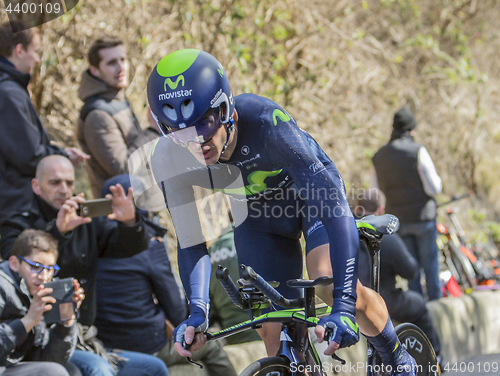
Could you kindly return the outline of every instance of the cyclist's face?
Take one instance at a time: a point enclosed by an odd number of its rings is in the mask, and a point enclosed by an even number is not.
[[[213,165],[218,161],[223,149],[223,147],[226,141],[227,135],[226,126],[221,126],[212,138],[207,142],[203,144],[200,144],[192,142],[188,143],[188,148],[190,151],[196,158],[199,162],[205,165]]]
[[[33,273],[29,264],[15,256],[11,256],[9,259],[9,265],[11,269],[19,274],[25,281],[29,292],[31,296],[37,293],[40,285],[51,280],[52,276],[47,269],[39,273]],[[54,266],[56,263],[56,254],[49,252],[39,251],[35,249],[29,256],[25,256],[24,258],[34,263],[38,263],[47,266]]]

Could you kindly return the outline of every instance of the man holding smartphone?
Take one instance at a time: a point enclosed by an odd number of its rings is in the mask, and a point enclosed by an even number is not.
[[[110,187],[113,213],[107,216],[93,218],[80,216],[77,210],[84,201],[83,192],[73,197],[75,177],[73,166],[68,158],[60,156],[49,156],[41,160],[37,167],[36,176],[31,183],[35,198],[30,211],[16,214],[3,223],[0,229],[0,251],[4,259],[10,257],[14,241],[24,229],[32,228],[43,230],[51,234],[59,242],[57,262],[61,269],[59,274],[60,278],[73,277],[78,279],[85,290],[86,298],[81,307],[78,321],[84,325],[93,326],[96,311],[94,293],[98,257],[115,258],[130,257],[146,249],[150,240],[142,220],[136,213],[131,189],[126,193],[120,184]],[[167,376],[167,369],[163,362],[153,356],[129,352],[125,352],[119,355],[129,361],[122,361],[117,365],[118,375],[133,374],[139,376],[155,375]],[[109,362],[93,353],[82,351],[75,351],[70,360],[77,365],[85,376],[92,375],[95,370],[99,370],[99,375],[115,375]]]
[[[55,307],[56,299],[50,295],[54,290],[45,286],[59,270],[56,261],[58,256],[57,241],[49,234],[39,230],[24,230],[14,243],[12,254],[8,260],[0,263],[0,371],[1,375],[18,376],[30,375],[49,376],[68,376],[68,371],[64,368],[77,341],[77,333],[74,316],[65,322],[57,323],[49,329],[44,321],[44,314],[51,311]],[[78,283],[74,279],[73,300],[78,307],[84,298],[83,289],[79,287]]]
[[[131,190],[126,194],[120,185],[110,187],[113,213],[107,217],[88,218],[80,216],[77,212],[79,205],[85,201],[83,193],[73,196],[75,179],[73,166],[68,158],[54,155],[42,159],[37,167],[36,176],[31,183],[35,197],[30,211],[15,214],[4,222],[0,228],[0,247],[2,259],[10,258],[14,241],[24,229],[33,228],[49,232],[59,243],[59,256],[57,261],[61,269],[60,278],[73,277],[79,280],[86,292],[87,298],[81,307],[79,322],[85,325],[93,325],[95,314],[94,284],[98,257],[130,257],[146,249],[149,239],[145,231],[142,219],[136,215]]]

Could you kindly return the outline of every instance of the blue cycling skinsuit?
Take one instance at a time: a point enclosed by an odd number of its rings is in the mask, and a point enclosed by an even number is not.
[[[320,245],[329,243],[334,280],[334,303],[332,312],[346,312],[354,316],[355,310],[359,240],[355,222],[348,205],[343,181],[336,167],[310,135],[298,127],[294,119],[282,108],[271,100],[251,94],[243,94],[234,98],[238,115],[236,148],[227,162],[205,167],[195,159],[186,148],[172,146],[172,142],[166,137],[160,138],[153,151],[151,162],[156,181],[163,191],[170,212],[176,208],[184,213],[195,200],[193,186],[200,186],[214,190],[222,190],[234,200],[244,200],[248,211],[246,219],[235,228],[235,241],[239,262],[252,267],[265,279],[281,282],[278,289],[286,298],[297,297],[298,291],[286,286],[286,280],[300,277],[302,273],[302,254],[299,239],[303,232],[306,239],[307,252]],[[205,242],[178,247],[178,259],[181,278],[190,303],[190,312],[206,316],[209,305],[210,262]],[[194,231],[200,230],[200,223],[176,217],[174,223],[177,232],[182,227],[188,227]],[[243,181],[243,186],[238,195],[225,188],[233,182],[235,167]],[[182,167],[176,162],[182,160]]]

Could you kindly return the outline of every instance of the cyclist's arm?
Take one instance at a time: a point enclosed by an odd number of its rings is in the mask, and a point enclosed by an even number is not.
[[[211,266],[204,239],[198,214],[191,178],[198,176],[189,173],[189,171],[183,163],[189,157],[184,149],[176,148],[167,138],[161,137],[155,147],[151,160],[154,177],[164,196],[166,205],[171,215],[178,241],[178,265],[181,278],[189,303],[190,318],[183,323],[191,324],[195,316],[194,327],[201,325],[208,315],[209,299],[209,289]],[[181,342],[176,338],[176,342]]]

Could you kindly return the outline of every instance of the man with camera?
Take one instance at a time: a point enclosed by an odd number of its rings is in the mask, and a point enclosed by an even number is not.
[[[73,196],[75,178],[73,165],[67,157],[55,155],[43,158],[37,166],[36,177],[31,181],[35,198],[29,211],[15,214],[5,221],[0,228],[0,247],[2,259],[10,258],[14,241],[24,229],[32,228],[49,232],[59,243],[59,256],[57,261],[61,269],[60,277],[72,277],[79,280],[86,292],[87,298],[82,305],[79,322],[85,325],[92,325],[95,317],[95,300],[93,296],[95,275],[98,257],[129,257],[147,249],[148,241],[142,220],[136,215],[131,190],[126,194],[120,184],[111,188],[113,213],[108,217],[83,217],[78,214],[79,205],[85,201],[83,193]]]
[[[35,197],[30,211],[15,214],[3,223],[0,229],[0,249],[2,258],[6,259],[11,256],[14,241],[24,229],[34,228],[48,232],[59,242],[59,254],[57,262],[61,269],[60,278],[72,277],[78,279],[85,290],[86,298],[81,307],[78,322],[88,326],[93,325],[96,311],[94,291],[98,257],[115,258],[130,257],[146,249],[149,241],[142,219],[136,214],[131,189],[126,193],[120,184],[110,187],[112,194],[107,197],[112,200],[112,214],[105,216],[92,218],[79,216],[79,209],[85,202],[83,192],[73,197],[75,177],[73,166],[68,158],[55,155],[43,158],[37,166],[36,175],[32,182],[32,187]],[[127,374],[140,375],[166,375],[167,371],[164,363],[150,355],[128,352],[119,355],[129,361],[118,361],[117,368],[119,376]],[[71,361],[76,364],[85,375],[111,375],[115,373],[108,361],[92,353],[79,351],[72,356]],[[102,211],[94,207],[96,212]]]
[[[0,374],[12,376],[32,375],[45,376],[68,376],[68,371],[64,368],[77,341],[77,334],[73,302],[79,307],[84,297],[83,290],[75,280],[69,282],[75,287],[68,289],[68,295],[71,308],[67,321],[59,321],[49,329],[46,324],[44,316],[55,311],[58,307],[53,289],[48,286],[49,282],[59,271],[56,261],[58,256],[57,241],[49,234],[39,230],[24,230],[14,243],[12,253],[9,259],[0,263]]]

